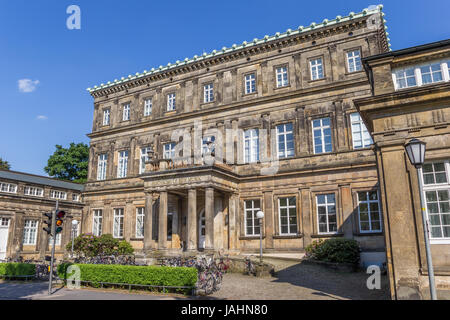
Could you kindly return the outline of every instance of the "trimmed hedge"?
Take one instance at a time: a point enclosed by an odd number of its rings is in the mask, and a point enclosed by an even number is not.
[[[321,240],[314,242],[307,247],[305,249],[308,258],[310,258],[321,261],[337,263],[347,263],[358,264],[360,257],[360,253],[359,246],[357,241],[351,239],[339,238],[333,238],[323,241]]]
[[[180,267],[145,266],[110,265],[108,265],[74,264],[80,268],[81,276],[80,280],[90,282],[94,286],[99,286],[100,283],[108,283],[146,285],[159,286],[190,287],[195,287],[198,275],[196,268]],[[67,263],[58,265],[58,274],[61,279],[67,280],[67,269],[72,263]]]
[[[34,264],[18,263],[0,263],[0,277],[3,276],[35,276],[36,272],[36,267]]]

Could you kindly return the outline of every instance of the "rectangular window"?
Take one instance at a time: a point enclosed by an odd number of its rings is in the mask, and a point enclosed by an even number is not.
[[[130,120],[130,106],[129,104],[125,104],[123,107],[123,121],[127,121]]]
[[[114,209],[114,217],[113,234],[114,238],[123,238],[124,222],[124,209]]]
[[[213,101],[214,100],[213,85],[214,84],[208,84],[204,86],[204,103],[208,103]]]
[[[297,220],[296,201],[296,197],[290,197],[288,198],[279,198],[278,201],[280,225],[280,235],[297,235]]]
[[[422,84],[427,84],[437,82],[439,82],[443,80],[441,68],[441,64],[439,63],[435,63],[420,67],[420,69],[422,80]]]
[[[140,208],[136,208],[136,238],[143,238],[144,236],[144,224],[145,208],[141,207]]]
[[[325,194],[321,195],[317,195],[316,199],[318,223],[319,234],[329,234],[337,232],[337,222],[336,207],[335,194]]]
[[[203,137],[202,144],[202,155],[209,154],[215,151],[215,146],[214,144],[215,140],[215,136],[205,136],[207,137]]]
[[[256,216],[257,212],[261,210],[260,207],[260,200],[246,200],[245,202],[244,200],[245,220],[245,233],[247,236],[251,236],[260,235],[260,227],[259,222]]]
[[[8,183],[0,182],[0,190],[1,192],[12,193],[17,193],[17,185]]]
[[[0,218],[0,226],[3,227],[8,227],[9,225],[9,220],[11,219],[5,218]]]
[[[44,190],[42,188],[26,186],[24,188],[24,194],[29,196],[33,196],[42,197],[43,195]]]
[[[65,192],[53,190],[51,190],[50,193],[50,197],[56,199],[62,200],[66,200],[67,198],[67,193]]]
[[[381,216],[379,200],[377,191],[371,191],[367,192],[357,192],[358,200],[358,207],[359,219],[360,233],[381,232],[382,228],[381,223]]]
[[[323,70],[322,58],[317,58],[319,59],[310,60],[311,79],[312,80],[322,79],[324,77]]]
[[[92,233],[96,236],[101,236],[102,234],[102,225],[103,219],[102,210],[98,209],[95,209],[93,213],[93,228]]]
[[[347,52],[347,60],[348,70],[350,73],[353,72],[361,71],[362,70],[361,59],[360,50],[352,50],[354,51]]]
[[[277,131],[277,141],[278,157],[279,159],[286,158],[294,156],[294,143],[293,126],[291,122],[286,124],[279,125],[276,127]]]
[[[246,75],[245,76],[245,94],[255,93],[256,91],[256,77],[254,73]]]
[[[257,129],[251,129],[244,131],[244,159],[245,163],[253,163],[259,161],[259,130]]]
[[[127,176],[128,158],[128,151],[126,150],[124,151],[120,151],[119,154],[118,170],[117,177],[120,178],[124,178]]]
[[[396,90],[412,87],[419,86],[446,81],[450,81],[450,74],[448,69],[450,68],[450,62],[445,60],[443,61],[432,61],[427,63],[405,67],[400,69],[396,69],[392,71],[392,75],[394,82]]]
[[[167,95],[167,111],[172,111],[176,109],[176,94],[174,93],[172,93]]]
[[[448,160],[424,164],[422,171],[423,185],[423,191],[426,202],[426,207],[430,228],[430,236],[432,241],[440,241],[444,240],[447,244],[450,240],[450,164]]]
[[[107,163],[108,155],[106,154],[102,154],[98,156],[98,161],[97,176],[97,180],[104,180],[106,179],[106,175]]]
[[[175,157],[175,149],[176,143],[173,142],[171,143],[164,144],[164,149],[163,158],[166,159],[174,159]]]
[[[38,226],[38,221],[36,220],[25,220],[24,228],[23,241],[23,245],[35,245],[36,243],[37,230]]]
[[[140,169],[139,173],[141,174],[145,172],[145,162],[148,161],[149,157],[148,156],[148,152],[152,150],[151,149],[150,147],[144,147],[146,148],[141,148],[140,163]]]
[[[72,194],[72,201],[79,202],[80,200],[80,195],[78,194]]]
[[[61,233],[59,233],[56,235],[55,244],[56,246],[60,246],[61,244]],[[53,244],[53,238],[50,234],[48,239],[49,241],[49,245],[52,246]]]
[[[350,116],[352,133],[353,147],[355,149],[364,148],[369,146],[373,144],[372,138],[371,137],[359,113],[351,113]]]
[[[103,125],[106,126],[110,124],[110,109],[107,109],[103,110]]]
[[[408,68],[406,69],[398,70],[394,73],[396,81],[396,85],[398,89],[413,87],[417,85],[416,79],[415,76],[415,72],[414,68]]]
[[[330,118],[322,118],[313,120],[313,135],[314,153],[316,154],[332,152],[332,142],[331,133]]]
[[[282,67],[276,68],[276,74],[277,84],[277,88],[288,86],[289,82],[288,81],[288,74],[287,67],[286,66]]]
[[[152,100],[151,98],[144,100],[144,116],[150,116],[152,112]]]

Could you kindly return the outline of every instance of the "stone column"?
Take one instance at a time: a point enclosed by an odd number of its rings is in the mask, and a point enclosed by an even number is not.
[[[152,238],[153,220],[153,197],[152,193],[146,192],[145,195],[145,206],[144,227],[144,251],[147,251],[153,248],[154,242]]]
[[[230,194],[228,198],[228,204],[229,230],[229,246],[231,250],[236,249],[237,236],[236,231],[236,221],[237,217],[236,208],[236,194]]]
[[[214,188],[210,187],[206,187],[208,188],[205,188],[205,218],[206,228],[205,249],[208,250],[213,250],[214,248]]]
[[[178,211],[180,210],[179,199],[177,195],[176,197],[176,203],[175,210],[173,210],[172,215],[172,239],[171,248],[173,249],[177,249],[181,248],[180,228],[179,223],[179,216],[182,214]]]
[[[105,204],[104,212],[103,213],[102,230],[102,234],[113,234],[113,222],[114,218],[113,216],[114,214],[113,209],[112,209],[110,204],[108,203],[109,204]]]
[[[297,120],[298,130],[296,130],[295,135],[295,146],[297,150],[296,154],[300,156],[305,156],[309,154],[308,137],[307,133],[307,129],[305,115],[305,107],[298,107],[300,108],[296,108],[297,114]]]
[[[198,242],[197,233],[198,232],[197,227],[197,193],[196,189],[188,189],[188,207],[187,230],[187,250],[196,250]]]
[[[312,214],[311,209],[310,188],[300,188],[301,201],[300,206],[301,208],[302,228],[304,247],[306,247],[310,244],[312,240],[311,235],[314,234],[312,218],[313,218],[314,214]]]
[[[217,197],[214,202],[214,216],[213,220],[214,238],[214,248],[217,250],[221,249],[224,247],[223,236],[223,198],[221,197]]]
[[[130,145],[128,163],[128,169],[127,176],[133,176],[139,173],[139,169],[137,164],[137,169],[135,168],[136,148],[136,139],[134,136],[130,141]]]
[[[73,216],[69,215],[65,220],[64,223],[63,232],[61,236],[61,244],[60,246],[63,251],[67,243],[71,242],[72,241],[72,237],[73,231],[72,232],[73,225],[72,227]]]
[[[166,249],[167,247],[167,225],[168,203],[168,191],[164,191],[160,193],[159,219],[159,223],[158,221],[159,226],[158,235],[158,249]]]
[[[343,219],[341,225],[341,231],[344,235],[345,238],[352,238],[354,229],[353,227],[352,214],[354,210],[352,197],[350,185],[340,185],[340,196],[342,209],[342,213]]]
[[[50,247],[51,249],[51,246],[49,246],[49,236],[46,231],[43,231],[42,228],[39,228],[38,231],[40,233],[38,245],[39,255],[41,259],[44,259],[48,248]],[[43,225],[43,220],[42,220],[39,222],[42,227]]]
[[[336,118],[336,130],[334,130],[334,132],[337,137],[337,151],[339,152],[347,150],[348,148],[346,145],[346,130],[345,121],[342,104],[342,101],[336,101],[334,103]]]
[[[263,192],[264,196],[264,211],[265,233],[262,234],[265,235],[265,248],[270,249],[274,248],[274,242],[273,238],[274,230],[274,224],[273,201],[273,195],[272,191],[265,191]]]
[[[135,211],[134,213],[132,202],[127,202],[125,207],[124,210],[124,233],[123,238],[127,241],[129,242],[131,238],[135,236],[135,228],[133,228],[133,221],[135,221]]]

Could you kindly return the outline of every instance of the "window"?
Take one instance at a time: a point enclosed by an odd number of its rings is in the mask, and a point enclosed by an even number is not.
[[[245,94],[255,93],[256,91],[256,77],[254,73],[246,75],[245,76]]]
[[[123,121],[127,121],[130,120],[130,106],[129,104],[125,104],[123,107]]]
[[[36,220],[25,220],[24,228],[23,241],[23,245],[35,245],[36,243],[36,238],[38,225],[38,221]]]
[[[78,194],[72,194],[72,201],[79,202],[80,200],[80,195]]]
[[[126,151],[120,151],[119,154],[118,170],[117,177],[119,178],[123,178],[127,176],[128,157],[128,151],[124,150]]]
[[[204,103],[208,103],[213,101],[214,100],[213,85],[214,84],[208,84],[204,86]]]
[[[98,156],[98,161],[97,176],[97,180],[104,180],[106,179],[106,175],[107,163],[108,155],[106,154],[102,154]]]
[[[67,193],[65,192],[53,190],[51,190],[50,193],[50,197],[56,199],[62,200],[66,200],[67,198]]]
[[[347,52],[347,56],[348,72],[353,72],[360,71],[362,70],[361,59],[360,51],[359,50],[355,50],[353,51]]]
[[[60,246],[61,244],[61,233],[57,233],[55,241],[55,245]],[[53,238],[50,234],[48,239],[49,241],[49,245],[52,246],[53,244]]]
[[[276,72],[277,88],[288,86],[288,74],[287,67],[285,66],[283,67],[276,68]]]
[[[382,229],[381,224],[381,216],[379,200],[377,191],[371,191],[367,192],[357,192],[358,200],[358,207],[359,219],[360,233],[381,232]]]
[[[442,161],[424,164],[422,171],[423,181],[423,190],[426,201],[426,209],[430,226],[430,238],[435,243],[439,241],[450,242],[450,164],[448,160],[446,161]]]
[[[148,156],[148,152],[152,150],[151,149],[150,147],[144,147],[146,148],[141,148],[140,163],[140,169],[139,173],[141,174],[145,172],[145,162],[148,161],[149,157]]]
[[[114,209],[114,217],[113,234],[114,238],[123,238],[124,220],[124,209]]]
[[[416,81],[414,68],[410,68],[406,69],[400,70],[395,71],[396,85],[398,89],[404,88],[413,87],[417,85]]]
[[[167,99],[167,111],[172,111],[176,109],[176,94],[174,93],[170,93],[172,94],[168,94]]]
[[[259,161],[259,133],[258,129],[251,129],[244,131],[244,159],[245,163],[251,163]]]
[[[449,67],[450,69],[450,61],[432,61],[427,63],[418,65],[411,66],[393,70],[392,75],[396,91],[397,90],[407,88],[435,83],[443,81],[450,81]]]
[[[441,81],[443,80],[440,63],[434,63],[424,66],[420,67],[420,69],[422,80],[422,84],[427,84]]]
[[[206,136],[208,137],[204,137],[202,141],[202,155],[208,154],[214,152],[215,150],[214,141],[215,143],[215,136]]]
[[[0,218],[0,226],[3,227],[8,227],[9,225],[9,219],[7,218]]]
[[[288,123],[277,126],[277,141],[278,157],[279,159],[286,158],[294,156],[294,146],[293,127],[292,123]]]
[[[337,220],[336,211],[335,194],[325,194],[316,196],[317,206],[317,214],[318,218],[319,234],[328,234],[337,232]]]
[[[17,185],[8,183],[0,182],[0,190],[1,192],[12,193],[17,193]]]
[[[164,149],[163,158],[166,159],[174,159],[175,157],[175,149],[176,143],[173,142],[171,143],[164,144]]]
[[[136,208],[136,238],[143,238],[144,236],[144,224],[145,208],[141,207],[140,208]]]
[[[297,235],[297,222],[296,201],[296,197],[290,197],[288,198],[279,198],[278,201],[280,225],[280,235]]]
[[[93,229],[92,231],[95,236],[101,236],[102,234],[102,224],[103,220],[102,211],[103,210],[97,209],[93,211]]]
[[[244,202],[245,218],[245,233],[247,236],[251,236],[260,235],[260,227],[259,222],[256,216],[257,212],[261,210],[260,207],[260,200],[247,200]]]
[[[103,110],[103,125],[106,126],[110,124],[110,109],[107,109]]]
[[[355,149],[364,148],[369,146],[374,143],[373,142],[371,137],[364,123],[361,118],[359,113],[354,113],[350,114],[352,132],[353,148]]]
[[[26,186],[24,188],[24,193],[25,195],[34,196],[42,197],[43,195],[44,190],[42,188]]]
[[[324,77],[323,72],[322,58],[318,58],[310,61],[311,79],[312,80],[322,79]]]
[[[150,116],[152,112],[152,100],[151,98],[144,100],[144,116]]]
[[[313,120],[313,133],[314,153],[317,154],[323,153],[332,152],[332,142],[331,135],[330,118],[324,118]]]

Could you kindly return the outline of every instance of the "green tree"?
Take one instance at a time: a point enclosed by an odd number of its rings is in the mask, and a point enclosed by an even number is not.
[[[76,143],[71,143],[69,148],[64,148],[60,145],[56,145],[56,151],[49,157],[47,166],[44,169],[50,176],[58,179],[71,181],[79,183],[84,183],[87,181],[89,154],[89,146],[83,143],[74,144]]]
[[[11,167],[9,163],[7,162],[9,161],[3,160],[1,157],[0,159],[0,170],[10,170],[10,166]]]

